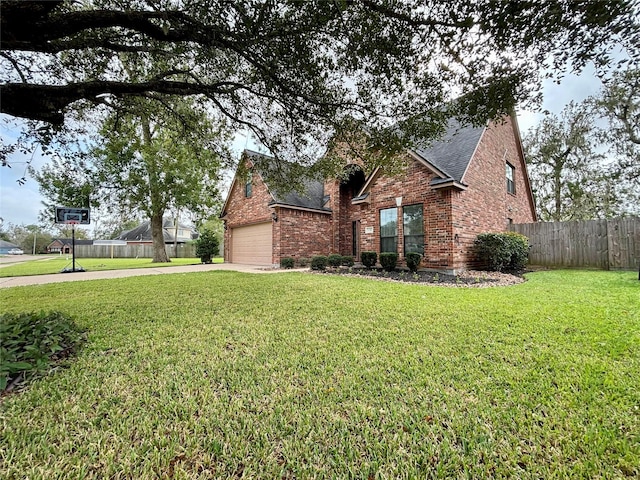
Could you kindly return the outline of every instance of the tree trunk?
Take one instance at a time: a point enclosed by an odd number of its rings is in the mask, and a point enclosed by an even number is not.
[[[151,229],[153,244],[153,258],[152,263],[168,263],[170,260],[166,252],[163,230],[163,217],[165,209],[158,183],[158,177],[154,160],[145,150],[142,154],[147,166],[149,181],[150,207],[152,212],[151,219]],[[142,128],[143,140],[145,147],[149,147],[153,144],[149,119],[144,113],[140,118]]]
[[[166,251],[163,233],[163,220],[162,213],[154,213],[151,218],[151,228],[153,243],[153,258],[152,263],[166,263],[170,261]]]

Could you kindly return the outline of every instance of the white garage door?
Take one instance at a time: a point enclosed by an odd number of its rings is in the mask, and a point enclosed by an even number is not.
[[[260,265],[272,265],[272,223],[265,223],[242,227],[232,229],[231,254],[231,262],[234,263]]]

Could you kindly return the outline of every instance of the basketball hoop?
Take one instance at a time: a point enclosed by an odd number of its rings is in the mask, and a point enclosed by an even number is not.
[[[65,213],[64,215],[64,219],[63,223],[66,224],[71,225],[75,225],[80,223],[82,219],[81,214],[77,213],[73,212],[75,213]]]
[[[74,224],[86,225],[90,225],[90,210],[87,208],[78,208],[56,207],[55,218],[55,223],[59,224],[76,225]]]
[[[61,273],[85,271],[82,267],[76,270],[75,226],[76,224],[86,225],[90,225],[90,210],[87,208],[78,208],[56,207],[55,216],[55,224],[62,224],[71,225],[72,241],[72,269],[64,268]]]

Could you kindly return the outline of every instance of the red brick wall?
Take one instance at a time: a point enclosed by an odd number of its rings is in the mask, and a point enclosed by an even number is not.
[[[471,250],[476,236],[480,233],[507,231],[510,218],[515,223],[527,223],[535,221],[534,207],[530,198],[525,178],[526,167],[521,152],[512,118],[507,116],[503,121],[491,124],[485,131],[463,180],[469,187],[466,191],[454,193],[452,200],[453,222],[453,234],[458,236],[454,245],[454,267],[459,269],[474,265],[474,259]],[[506,184],[505,161],[515,166],[515,195],[508,193]]]
[[[226,222],[224,249],[224,255],[225,261],[230,261],[231,229],[242,226],[272,221],[272,213],[276,213],[278,220],[273,222],[272,237],[273,252],[272,263],[278,265],[282,257],[307,258],[316,255],[327,255],[333,251],[333,229],[332,215],[292,209],[281,207],[271,208],[268,204],[274,200],[259,174],[254,173],[252,181],[252,193],[249,198],[245,197],[245,186],[243,181],[235,181],[229,194],[225,218]]]
[[[278,221],[274,223],[274,258],[277,263],[283,258],[290,257],[297,261],[301,258],[310,258],[316,255],[329,255],[332,251],[333,223],[331,214],[284,208],[277,208]]]
[[[525,167],[512,118],[506,118],[505,121],[490,125],[485,131],[463,180],[469,187],[464,191],[450,189],[434,190],[428,185],[435,176],[425,165],[409,158],[405,173],[394,177],[388,177],[382,174],[372,183],[369,193],[370,204],[352,205],[350,201],[333,201],[336,188],[332,191],[332,206],[334,210],[334,219],[340,218],[341,227],[338,239],[339,253],[346,255],[352,252],[351,221],[360,220],[360,250],[380,251],[379,210],[396,206],[396,197],[402,197],[401,205],[423,204],[425,246],[422,267],[444,270],[460,270],[473,266],[472,246],[477,234],[492,231],[504,231],[508,229],[508,218],[517,224],[535,221],[534,208],[530,198],[525,178]],[[516,195],[512,195],[506,191],[505,161],[515,166]],[[404,257],[402,225],[402,209],[398,209],[398,251],[401,261]],[[365,234],[366,227],[373,227],[373,233]]]
[[[245,185],[243,181],[236,179],[229,193],[225,214],[226,224],[224,247],[224,258],[225,262],[230,261],[231,235],[231,229],[242,226],[271,221],[271,213],[274,211],[268,205],[273,199],[264,183],[259,175],[254,173],[252,180],[252,193],[250,197],[245,197]],[[273,259],[273,263],[278,263],[279,259]]]
[[[348,228],[347,234],[340,238],[340,254],[351,254],[352,247],[351,228],[352,222],[358,220],[360,224],[360,251],[374,251],[380,254],[380,237],[379,220],[380,210],[396,207],[396,197],[402,197],[401,206],[423,204],[425,243],[425,253],[422,265],[429,268],[440,269],[450,268],[452,261],[450,193],[446,191],[433,191],[428,183],[436,176],[424,165],[408,157],[405,173],[394,177],[389,177],[382,174],[372,183],[369,193],[370,203],[362,205],[353,205],[348,201],[347,212],[341,215]],[[398,252],[402,261],[404,258],[402,208],[398,208]],[[373,233],[365,233],[367,227],[373,227]]]

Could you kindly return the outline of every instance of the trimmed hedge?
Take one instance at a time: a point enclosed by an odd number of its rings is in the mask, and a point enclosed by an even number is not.
[[[298,265],[301,267],[307,267],[310,265],[311,261],[310,259],[305,257],[301,257],[298,261]]]
[[[377,259],[377,253],[372,251],[364,251],[362,252],[361,253],[361,263],[367,268],[372,268],[376,265]]]
[[[422,255],[419,254],[414,252],[410,252],[405,255],[407,266],[411,272],[417,272],[417,270],[419,266],[421,261]]]
[[[527,237],[521,234],[514,232],[506,232],[502,233],[486,233],[478,235],[474,243],[474,252],[484,267],[491,271],[520,271],[524,270],[528,259],[529,243]]]
[[[354,263],[354,258],[351,256],[342,256],[341,259],[341,265],[349,267],[353,266],[355,262]]]
[[[391,252],[385,252],[380,254],[380,263],[384,270],[390,272],[395,270],[397,264],[398,258],[398,254]]]
[[[294,259],[290,257],[285,257],[280,260],[280,264],[281,268],[287,269],[291,269],[294,268],[294,263],[295,265]]]
[[[328,257],[326,256],[314,256],[311,260],[311,269],[314,270],[325,270],[328,263]]]
[[[328,259],[328,265],[332,267],[338,267],[341,265],[342,261],[342,256],[338,254],[332,254],[327,257]]]

